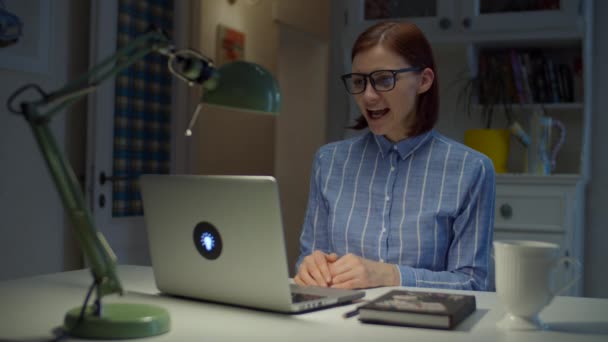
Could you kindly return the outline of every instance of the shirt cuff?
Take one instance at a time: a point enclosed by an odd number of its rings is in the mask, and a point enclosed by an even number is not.
[[[417,285],[417,279],[415,271],[412,267],[409,266],[397,265],[397,268],[399,272],[401,281],[401,286],[412,287],[416,287]]]

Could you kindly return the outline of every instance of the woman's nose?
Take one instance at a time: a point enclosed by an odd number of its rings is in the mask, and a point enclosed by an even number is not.
[[[368,83],[362,95],[367,98],[375,98],[379,97],[379,95],[378,93],[372,85],[371,81],[368,80]]]

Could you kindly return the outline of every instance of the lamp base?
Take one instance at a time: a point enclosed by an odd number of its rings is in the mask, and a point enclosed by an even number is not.
[[[80,319],[80,314],[82,307],[77,307],[70,310],[66,315],[64,321],[64,330],[70,335],[75,337],[91,339],[124,339],[148,337],[163,334],[170,330],[170,319],[168,311],[161,307],[151,305],[139,304],[109,303],[111,304],[104,304],[101,317],[92,315],[93,306],[88,306],[83,319]]]

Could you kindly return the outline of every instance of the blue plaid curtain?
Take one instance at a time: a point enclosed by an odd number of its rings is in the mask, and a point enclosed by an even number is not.
[[[157,53],[152,53],[117,76],[116,83],[116,100],[114,120],[113,173],[116,179],[113,183],[113,216],[118,217],[143,215],[143,212],[137,179],[141,173],[168,173],[170,166],[170,132],[171,76],[167,69],[167,58]],[[119,0],[118,40],[117,48],[123,47],[133,39],[153,27],[163,29],[170,37],[172,32],[173,0]]]

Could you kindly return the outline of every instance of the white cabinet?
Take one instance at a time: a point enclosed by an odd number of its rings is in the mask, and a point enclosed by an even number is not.
[[[347,0],[343,1],[345,8],[345,22],[347,37],[353,39],[365,28],[381,21],[388,20],[406,20],[415,24],[423,30],[427,36],[436,37],[440,36],[444,34],[454,32],[454,24],[457,19],[458,7],[458,1],[446,0],[410,1],[386,0]]]
[[[523,37],[532,37],[539,38],[551,36],[574,37],[583,35],[582,9],[584,0],[552,0],[542,1],[532,0],[522,1],[478,0],[440,0],[418,1],[388,0],[339,0],[344,10],[345,39],[352,44],[352,40],[365,28],[383,20],[398,20],[411,22],[419,26],[431,42],[451,42],[467,40],[508,40],[519,34]]]
[[[494,240],[530,240],[550,242],[560,245],[562,256],[570,256],[583,263],[582,211],[584,200],[583,183],[579,175],[529,176],[507,174],[497,175],[496,186],[496,194]],[[565,263],[556,273],[556,285],[563,284],[580,272],[573,264]],[[564,294],[579,296],[583,294],[582,273],[580,279]]]
[[[548,32],[553,35],[558,31],[582,34],[582,0],[568,0],[538,1],[534,0],[520,1],[474,0],[460,0],[460,23],[462,28],[476,33],[486,33],[505,34],[524,33],[524,34]]]

